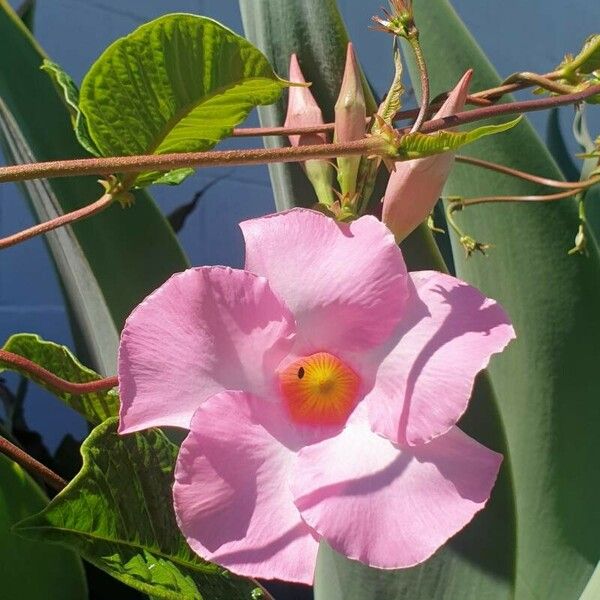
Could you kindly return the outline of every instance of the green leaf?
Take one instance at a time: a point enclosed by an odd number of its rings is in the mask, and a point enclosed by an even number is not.
[[[51,232],[45,236],[61,279],[78,343],[78,354],[103,374],[115,373],[119,331],[126,317],[139,302],[174,272],[186,269],[188,263],[170,227],[150,197],[143,193],[136,193],[136,204],[125,211],[116,205],[88,220]],[[50,79],[39,69],[46,56],[5,0],[0,0],[0,135],[4,140],[7,160],[14,162],[30,162],[87,156],[74,136],[68,111]],[[44,221],[89,204],[104,192],[93,177],[29,181],[22,187],[38,219]]]
[[[99,375],[79,362],[67,347],[43,340],[35,334],[17,334],[10,337],[4,346],[4,350],[20,355],[32,361],[65,380],[75,383],[84,383],[101,379]],[[119,394],[114,390],[77,395],[57,391],[49,387],[42,381],[0,359],[0,373],[7,369],[16,371],[29,378],[50,391],[59,398],[68,406],[74,409],[91,423],[98,424],[111,417],[118,415],[119,405]]]
[[[462,532],[425,564],[416,568],[394,572],[371,569],[334,553],[323,544],[320,548],[315,581],[315,600],[424,600],[439,599],[490,600],[489,588],[499,592],[494,598],[510,599],[514,554],[513,545],[514,525],[511,485],[507,470],[503,469],[487,508]],[[240,0],[245,30],[248,36],[264,51],[280,73],[286,73],[291,52],[298,53],[302,68],[326,119],[331,120],[341,81],[348,37],[335,0],[261,0]],[[482,374],[478,379],[469,411],[460,425],[469,431],[476,431],[479,441],[506,455],[506,445],[492,389],[486,376]],[[309,206],[316,200],[305,175],[297,165],[271,165],[270,170],[277,208],[281,210],[300,204]],[[403,242],[402,250],[410,270],[429,269],[445,270],[445,265],[427,227],[423,225]],[[284,102],[258,110],[264,126],[279,126],[284,120]],[[382,169],[373,198],[376,203],[383,195],[387,179],[386,169]],[[370,115],[377,109],[371,93],[364,85]],[[271,147],[283,143],[280,139],[271,137],[265,141]],[[474,594],[463,594],[465,580],[469,582]]]
[[[600,34],[595,34],[588,37],[578,55],[571,59],[567,60],[560,65],[564,74],[567,78],[576,73],[586,74],[590,74],[600,69]]]
[[[491,362],[489,370],[509,444],[508,467],[513,478],[516,513],[516,570],[514,598],[520,600],[535,598],[562,600],[579,596],[598,560],[598,532],[589,524],[600,522],[600,477],[597,458],[600,454],[597,368],[600,363],[600,257],[592,234],[588,257],[568,257],[578,225],[577,203],[569,199],[561,202],[490,205],[465,209],[456,218],[467,233],[495,245],[487,258],[476,257],[467,260],[455,237],[453,243],[457,274],[503,304],[513,321],[518,340]],[[416,18],[435,93],[451,89],[468,68],[474,68],[473,91],[499,85],[500,79],[447,1],[438,1],[433,11],[425,1],[415,2]],[[560,178],[560,172],[531,126],[526,122],[506,135],[483,139],[466,150],[466,154],[548,177]],[[449,195],[474,196],[493,194],[526,195],[548,192],[543,187],[465,165],[456,165],[444,192]],[[490,586],[478,591],[467,582],[461,599],[498,597]],[[411,77],[417,82],[417,72],[411,63]]]
[[[273,103],[278,99],[287,83],[277,77],[267,59],[246,40],[212,19],[186,14],[173,14],[158,18],[113,43],[97,60],[86,75],[81,86],[80,107],[86,116],[91,136],[104,156],[201,151],[207,150],[232,133],[234,127],[244,120],[255,106]],[[133,185],[147,185],[162,176],[158,173],[146,174],[134,181]]]
[[[398,155],[405,160],[417,159],[444,152],[456,150],[481,138],[510,130],[520,123],[521,116],[509,122],[478,127],[467,132],[439,131],[431,134],[411,133],[402,136],[397,146]]]
[[[123,582],[153,597],[168,600],[206,599],[211,600],[250,600],[257,583],[231,575],[218,566],[204,562],[194,554],[179,531],[172,506],[171,490],[174,465],[178,450],[158,429],[122,436],[117,433],[118,419],[110,419],[96,428],[82,444],[83,468],[67,487],[41,512],[22,521],[14,528],[17,533],[35,541],[55,542],[76,550],[88,561]]]
[[[48,502],[44,495],[28,475],[17,465],[0,454],[0,576],[1,596],[7,600],[17,599],[22,600],[84,600],[88,597],[85,578],[80,559],[71,551],[38,541],[25,540],[11,531],[12,526],[17,522],[43,509]]]
[[[99,151],[90,137],[85,116],[79,108],[79,90],[70,76],[57,64],[45,58],[42,64],[42,70],[48,74],[56,86],[64,101],[69,111],[76,136],[81,145],[91,154],[96,156],[100,156]]]

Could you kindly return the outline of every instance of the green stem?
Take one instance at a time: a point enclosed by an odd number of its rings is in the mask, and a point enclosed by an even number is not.
[[[430,98],[430,86],[427,66],[418,37],[418,31],[413,36],[409,37],[408,40],[414,53],[420,76],[421,90],[421,103],[419,112],[417,118],[409,133],[414,133],[420,130],[425,119],[429,108]]]

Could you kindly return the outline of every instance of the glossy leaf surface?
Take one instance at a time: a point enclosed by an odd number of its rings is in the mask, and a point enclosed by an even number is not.
[[[108,156],[201,151],[210,149],[241,123],[255,106],[273,103],[278,99],[286,83],[277,77],[265,56],[246,40],[212,19],[188,14],[170,14],[146,24],[110,45],[92,66],[82,82],[79,106],[87,118],[90,135],[103,155]],[[162,176],[158,173],[145,173],[132,182],[138,186],[148,185]],[[179,179],[184,175],[179,169]],[[171,175],[169,183],[175,183]]]
[[[55,542],[73,548],[87,560],[121,581],[153,597],[168,600],[252,600],[252,593],[256,586],[254,582],[235,577],[217,566],[204,562],[194,554],[179,531],[172,506],[171,490],[174,465],[178,450],[158,429],[125,436],[116,434],[118,419],[111,419],[96,428],[82,444],[83,468],[71,482],[43,511],[19,523],[15,531],[31,540]]]

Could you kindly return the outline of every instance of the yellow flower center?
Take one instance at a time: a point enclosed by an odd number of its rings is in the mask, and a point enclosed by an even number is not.
[[[319,425],[338,425],[344,423],[356,405],[360,383],[358,375],[338,358],[326,352],[321,352],[302,358],[292,363],[279,373],[280,390],[287,405],[292,420],[300,424]]]

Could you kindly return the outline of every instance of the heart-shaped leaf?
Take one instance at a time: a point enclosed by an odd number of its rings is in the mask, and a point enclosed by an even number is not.
[[[33,540],[56,542],[74,549],[87,560],[121,581],[153,597],[168,600],[251,600],[257,596],[255,582],[233,576],[219,567],[203,561],[194,554],[179,531],[172,506],[171,488],[173,481],[173,470],[178,450],[158,429],[122,436],[117,433],[118,419],[111,419],[98,426],[82,444],[83,467],[79,474],[43,511],[20,522],[14,529],[17,533]]]
[[[79,105],[87,119],[90,136],[103,155],[109,156],[201,151],[210,149],[225,137],[230,135],[234,127],[244,120],[254,106],[275,103],[287,83],[276,76],[266,57],[246,40],[212,19],[186,14],[171,14],[156,19],[113,43],[92,66],[82,82]],[[157,172],[143,174],[130,183],[137,186],[147,185],[163,176]]]

